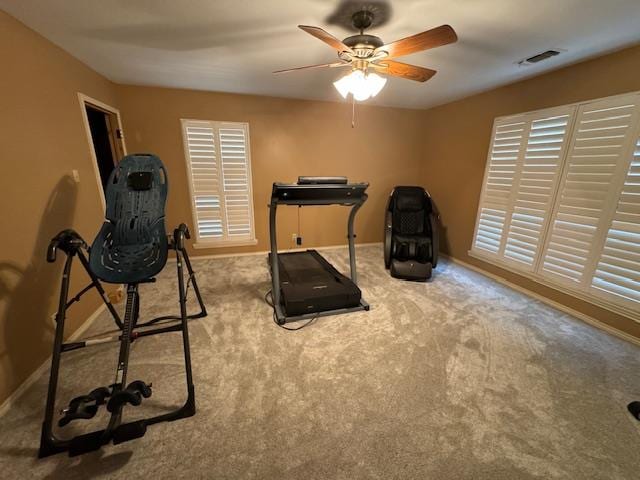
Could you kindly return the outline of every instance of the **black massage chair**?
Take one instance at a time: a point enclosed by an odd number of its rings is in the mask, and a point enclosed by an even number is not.
[[[410,186],[396,186],[390,195],[386,210],[385,225],[384,255],[385,265],[393,277],[416,281],[426,281],[431,277],[433,268],[437,266],[438,252],[438,236],[437,223],[438,215],[435,209],[430,196],[422,187]]]

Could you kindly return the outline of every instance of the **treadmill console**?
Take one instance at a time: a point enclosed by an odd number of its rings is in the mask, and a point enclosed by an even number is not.
[[[346,183],[346,177],[345,182],[335,183],[298,183],[292,184],[274,183],[272,191],[271,204],[306,205],[330,205],[334,204],[351,205],[358,203],[364,203],[367,197],[365,192],[369,183]]]
[[[336,184],[347,184],[348,182],[347,177],[341,176],[299,176],[297,184],[302,185],[307,185]]]

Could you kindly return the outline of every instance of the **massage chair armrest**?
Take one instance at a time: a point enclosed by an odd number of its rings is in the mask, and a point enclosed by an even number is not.
[[[185,247],[184,239],[190,239],[190,233],[188,228],[185,223],[181,223],[174,231],[174,243],[178,249],[183,250]]]
[[[71,229],[65,229],[52,238],[47,249],[47,262],[52,263],[56,261],[57,251],[59,249],[63,251],[68,255],[74,255],[78,249],[83,248],[87,249],[88,248],[86,243],[78,233]]]
[[[385,267],[389,270],[391,263],[391,259],[393,236],[392,217],[392,213],[389,211],[387,211],[385,216],[384,237],[384,255]]]

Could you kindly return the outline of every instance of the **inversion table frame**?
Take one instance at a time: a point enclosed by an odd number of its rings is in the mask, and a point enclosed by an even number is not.
[[[64,267],[58,307],[49,385],[39,452],[40,458],[67,451],[72,456],[92,451],[112,441],[116,444],[144,435],[147,426],[160,422],[178,420],[195,414],[195,393],[192,376],[189,339],[187,324],[189,319],[204,318],[207,314],[183,240],[190,237],[187,227],[183,224],[175,230],[168,247],[176,252],[180,314],[163,316],[138,324],[139,297],[136,284],[127,285],[127,303],[124,323],[105,292],[100,281],[90,268],[87,256],[88,247],[84,240],[73,230],[64,230],[50,242],[47,254],[47,261],[55,263],[57,250],[61,250],[67,255]],[[122,423],[122,407],[116,409],[112,414],[108,425],[105,429],[67,439],[58,438],[53,431],[53,427],[58,378],[62,353],[104,343],[121,342],[115,386],[112,396],[125,388],[129,349],[132,342],[138,339],[166,332],[182,332],[187,386],[187,399],[183,406],[172,412],[129,423]],[[121,332],[119,335],[64,343],[64,334],[66,311],[93,287],[97,290]],[[72,261],[77,256],[92,282],[69,301],[69,290]],[[193,287],[200,309],[199,313],[188,315],[186,303],[189,282]],[[184,265],[187,269],[188,278],[186,286],[184,279]],[[96,399],[96,408],[107,399]],[[152,326],[167,323],[173,320],[180,320],[169,325]]]
[[[185,240],[191,236],[185,224],[180,224],[169,238],[165,228],[165,207],[168,190],[168,182],[165,169],[158,157],[151,154],[134,154],[124,157],[111,173],[105,189],[106,210],[104,222],[91,247],[73,230],[64,230],[51,240],[47,253],[47,261],[55,263],[57,250],[63,251],[67,256],[64,268],[58,308],[49,384],[39,452],[40,457],[66,451],[72,456],[96,450],[110,442],[116,444],[144,436],[148,425],[164,421],[171,421],[194,415],[196,410],[187,320],[206,316],[206,311],[185,246]],[[126,384],[131,343],[141,338],[168,332],[181,332],[185,366],[187,398],[184,405],[174,411],[123,424],[123,411],[126,406],[137,406],[152,394],[152,385],[138,379]],[[106,428],[65,439],[59,438],[54,432],[53,425],[61,357],[63,353],[107,342],[118,342],[119,350],[114,382],[110,385],[97,387],[88,394],[73,398],[62,412],[58,427],[64,427],[72,421],[93,418],[104,404],[109,414]],[[87,292],[93,288],[97,290],[120,331],[114,335],[72,342],[64,342],[66,311]],[[165,267],[169,250],[175,251],[178,279],[179,315],[167,315],[139,324],[139,283],[155,283],[155,278]],[[69,301],[69,291],[72,262],[78,257],[92,282]],[[100,282],[126,285],[126,306],[123,319],[111,303]],[[187,293],[189,285],[193,287],[200,309],[199,314],[187,315]],[[187,269],[188,279],[185,286],[184,265]]]

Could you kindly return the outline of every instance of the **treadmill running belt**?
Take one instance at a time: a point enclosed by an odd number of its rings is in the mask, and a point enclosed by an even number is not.
[[[308,250],[304,252],[283,253],[278,255],[280,273],[281,295],[282,303],[288,316],[327,311],[336,309],[357,307],[360,303],[361,297],[361,291],[350,279],[339,272],[315,250]]]

